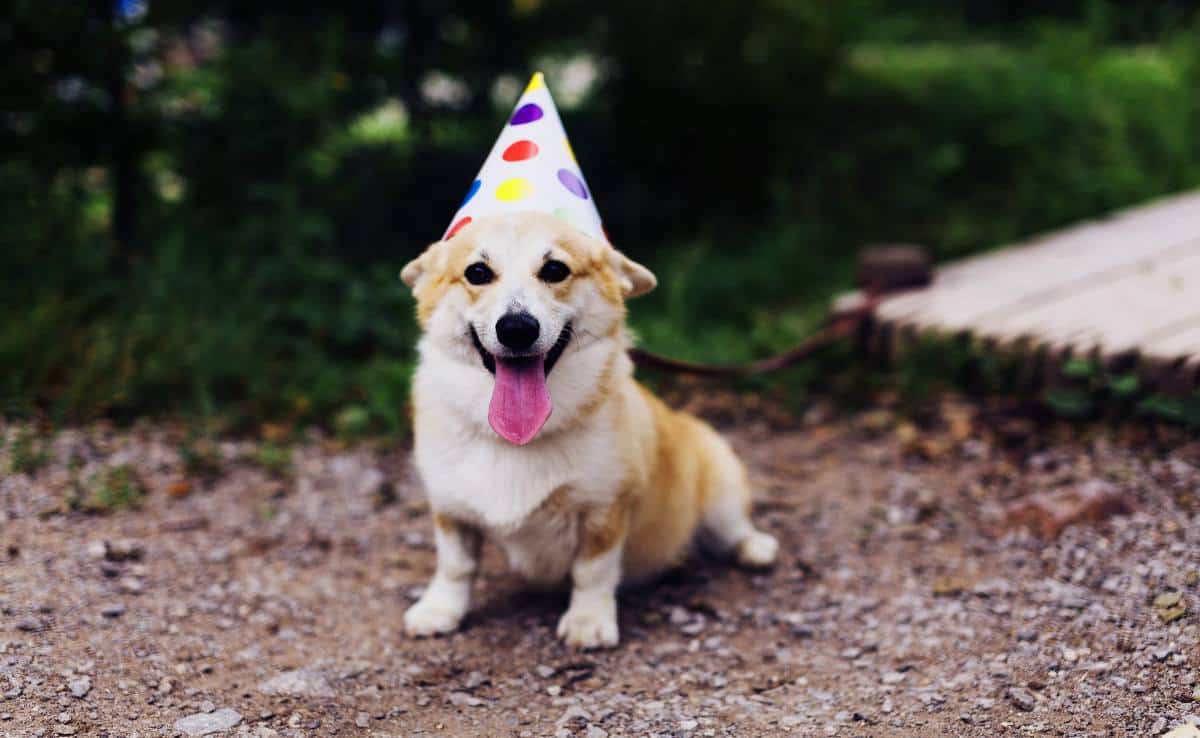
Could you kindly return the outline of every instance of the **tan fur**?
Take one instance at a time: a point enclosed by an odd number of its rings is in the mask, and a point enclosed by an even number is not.
[[[774,559],[776,542],[749,523],[749,485],[742,465],[725,441],[704,422],[670,409],[634,380],[627,352],[624,299],[654,288],[654,275],[607,244],[577,232],[552,216],[528,214],[480,219],[449,240],[435,244],[403,270],[402,277],[414,290],[423,329],[422,359],[414,380],[416,462],[428,489],[439,532],[439,573],[424,597],[406,614],[406,628],[420,636],[455,628],[466,607],[464,584],[474,570],[471,531],[481,531],[506,551],[511,565],[533,583],[552,584],[570,576],[574,588],[570,607],[560,623],[559,633],[569,644],[580,647],[612,646],[617,640],[614,591],[619,580],[646,579],[680,562],[698,531],[748,565],[765,565]],[[546,380],[555,406],[549,422],[528,446],[514,447],[489,431],[485,411],[492,383],[469,339],[471,325],[491,352],[490,324],[511,303],[530,309],[551,336],[572,320],[575,335]],[[572,275],[561,283],[544,284],[535,275],[546,257],[566,262]],[[474,260],[484,260],[497,276],[493,284],[469,285],[462,274]]]

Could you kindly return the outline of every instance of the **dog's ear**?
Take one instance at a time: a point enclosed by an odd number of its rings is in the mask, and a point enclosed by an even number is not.
[[[623,297],[628,298],[638,297],[651,291],[657,286],[657,278],[648,268],[630,259],[615,248],[610,248],[609,263],[611,267],[617,274]]]
[[[439,241],[429,246],[417,257],[404,266],[400,273],[400,278],[408,288],[414,288],[420,278],[432,269],[443,241]]]

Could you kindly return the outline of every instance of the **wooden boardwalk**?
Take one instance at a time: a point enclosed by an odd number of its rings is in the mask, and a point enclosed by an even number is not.
[[[932,331],[950,335],[966,334],[993,344],[1043,348],[1056,355],[1088,356],[1104,362],[1118,362],[1188,376],[1193,384],[1200,369],[1200,192],[1176,196],[939,268],[931,286],[887,298],[878,308],[879,323],[898,334]]]

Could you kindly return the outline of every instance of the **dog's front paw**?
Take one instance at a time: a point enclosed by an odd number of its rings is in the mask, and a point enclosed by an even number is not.
[[[737,548],[737,560],[740,565],[752,568],[763,568],[771,566],[775,562],[779,546],[778,542],[772,535],[759,531],[755,531],[741,541]]]
[[[569,646],[580,649],[612,648],[618,645],[619,637],[615,611],[602,612],[596,609],[584,608],[571,608],[563,616],[558,625],[557,634]]]
[[[455,631],[462,621],[464,614],[460,609],[435,602],[431,602],[423,598],[407,610],[404,616],[405,631],[409,637],[426,637],[449,633]]]

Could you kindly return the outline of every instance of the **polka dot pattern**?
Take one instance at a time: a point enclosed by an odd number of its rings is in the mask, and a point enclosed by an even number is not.
[[[550,214],[582,232],[598,239],[607,239],[599,214],[544,78],[539,72],[533,76],[517,103],[497,143],[464,197],[445,238],[451,238],[469,223],[493,216],[531,212]]]
[[[566,189],[574,195],[582,199],[588,199],[589,195],[586,187],[581,178],[580,178],[572,172],[566,169],[559,169],[557,173],[557,178]]]
[[[482,181],[479,179],[475,179],[472,183],[460,206],[460,209],[465,206],[473,199],[480,189],[482,185]]]
[[[526,139],[522,139],[513,143],[506,148],[502,155],[503,160],[511,162],[525,161],[531,159],[537,155],[539,150],[537,144],[532,141]]]
[[[515,126],[519,125],[523,125],[535,122],[543,118],[544,113],[541,107],[534,103],[527,103],[516,110],[510,120],[510,124]]]
[[[472,218],[468,216],[460,219],[452,225],[443,238],[443,240],[448,240],[458,233],[462,228],[472,222]]]
[[[496,198],[502,201],[511,202],[523,200],[529,197],[533,190],[533,185],[529,180],[521,177],[515,177],[502,182],[496,190]]]

